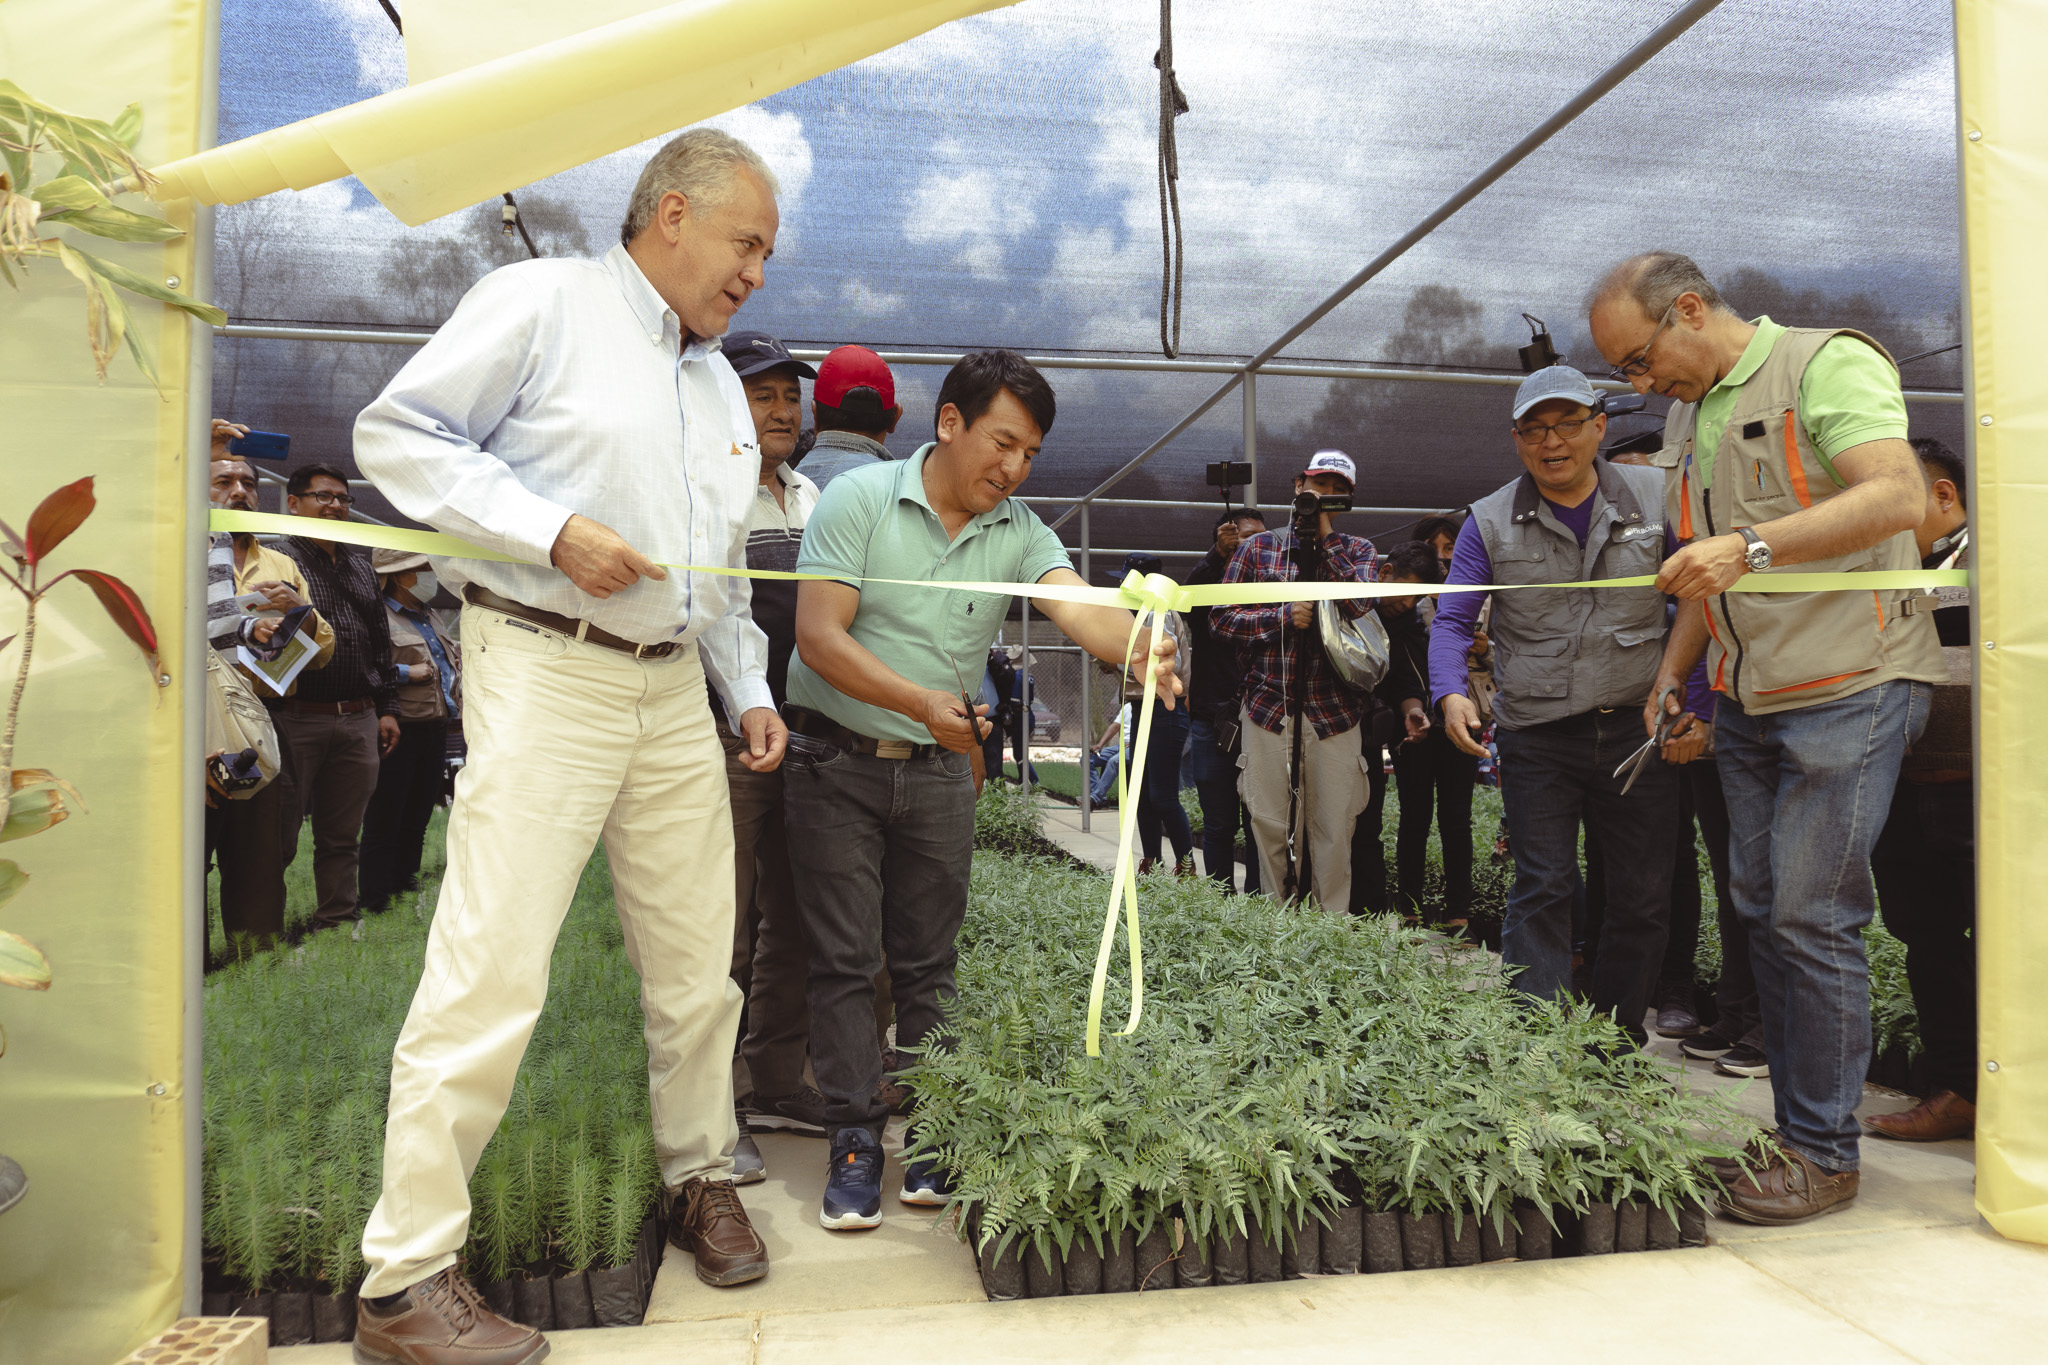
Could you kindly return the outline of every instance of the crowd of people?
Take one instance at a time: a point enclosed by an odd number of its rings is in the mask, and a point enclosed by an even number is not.
[[[215,642],[250,668],[274,652],[284,619],[307,637],[306,667],[266,703],[284,754],[276,782],[209,798],[225,928],[256,944],[281,932],[282,872],[310,820],[319,925],[342,928],[411,886],[455,726],[464,752],[421,982],[393,1057],[381,1196],[365,1235],[358,1346],[402,1362],[533,1360],[539,1334],[493,1315],[459,1271],[470,1174],[507,1105],[576,879],[601,838],[642,999],[669,1239],[720,1287],[766,1275],[769,1253],[734,1188],[766,1174],[753,1129],[803,1131],[826,1139],[822,1227],[850,1231],[881,1223],[884,1125],[916,1108],[897,1053],[936,1037],[953,984],[980,785],[1030,748],[1012,657],[995,645],[1012,600],[985,584],[1081,585],[1058,538],[1016,497],[1056,420],[1048,379],[1014,351],[973,352],[945,375],[927,440],[901,458],[885,444],[905,416],[881,356],[843,345],[815,368],[732,318],[763,280],[778,228],[775,176],[744,142],[698,129],[663,146],[635,185],[618,244],[599,260],[534,260],[488,274],[357,421],[355,463],[401,514],[506,556],[506,562],[371,552],[318,535],[217,538],[232,581]],[[1343,451],[1319,451],[1295,477],[1296,515],[1271,528],[1254,507],[1226,510],[1193,584],[1404,584],[1414,592],[1197,608],[1132,650],[1130,612],[1034,595],[1032,606],[1124,682],[1123,730],[1153,707],[1151,762],[1133,777],[1147,870],[1199,873],[1242,887],[1332,913],[1422,912],[1431,823],[1441,842],[1443,924],[1471,914],[1474,782],[1497,764],[1513,871],[1501,955],[1530,997],[1585,996],[1639,1043],[1650,1028],[1774,1083],[1775,1139],[1722,1172],[1731,1217],[1797,1223],[1855,1198],[1859,1094],[1871,1044],[1862,930],[1882,890],[1889,925],[1906,941],[1937,1093],[1871,1130],[1922,1141],[1970,1131],[1973,1033],[1967,595],[1906,590],[1729,594],[1743,573],[1964,566],[1969,550],[1962,465],[1937,441],[1910,443],[1896,367],[1868,336],[1738,319],[1687,257],[1656,252],[1620,263],[1587,297],[1592,338],[1615,378],[1674,399],[1659,455],[1608,458],[1603,397],[1584,373],[1559,364],[1527,376],[1504,415],[1524,473],[1496,492],[1384,549],[1337,526],[1366,473]],[[1688,993],[1702,906],[1692,829],[1706,842],[1725,958],[1711,1030]],[[290,476],[292,515],[343,520],[353,502],[343,473],[315,464]],[[928,1158],[906,1163],[899,1203],[944,1204],[949,1173]],[[253,510],[255,477],[217,448],[214,504]],[[1390,899],[1380,837],[1389,755],[1400,806]],[[1202,810],[1201,864],[1179,796],[1184,751]],[[1361,681],[1341,643],[1380,635],[1381,670]],[[812,574],[799,581],[702,572],[689,565]],[[1655,586],[1584,587],[1636,575]]]

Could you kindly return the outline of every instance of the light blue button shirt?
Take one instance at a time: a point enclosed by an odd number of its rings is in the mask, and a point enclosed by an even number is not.
[[[435,558],[435,572],[453,589],[469,581],[532,607],[574,617],[629,640],[693,642],[732,715],[773,704],[765,681],[767,641],[751,620],[749,580],[671,570],[666,581],[643,580],[605,600],[590,597],[548,564],[552,545],[569,516],[577,513],[608,526],[657,563],[742,567],[761,461],[744,389],[713,339],[685,343],[679,322],[621,244],[600,260],[542,259],[500,268],[476,283],[447,322],[357,419],[355,453],[361,471],[409,518],[528,562],[521,564]]]

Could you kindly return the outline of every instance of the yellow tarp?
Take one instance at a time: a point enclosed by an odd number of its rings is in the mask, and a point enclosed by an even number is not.
[[[2002,1235],[2048,1243],[2048,1013],[2043,1004],[2043,982],[2048,980],[2048,919],[2040,904],[2039,856],[2048,839],[2048,796],[2036,718],[2048,696],[2048,622],[2038,590],[2048,563],[2040,532],[2048,522],[2048,370],[2040,359],[2042,318],[2048,315],[2048,264],[2040,249],[2048,214],[2048,89],[2040,75],[2048,45],[2048,5],[2038,0],[1958,0],[1957,15],[1961,173],[1965,223],[1965,300],[1970,373],[1973,552],[1977,558],[1978,952],[1980,991],[1977,1207]]]
[[[181,919],[188,882],[200,875],[183,842],[200,803],[199,767],[184,747],[184,725],[196,632],[184,613],[187,574],[198,544],[187,510],[204,502],[202,476],[189,458],[186,381],[195,325],[174,310],[137,300],[132,323],[154,356],[170,398],[160,398],[124,353],[96,386],[78,285],[54,262],[39,262],[20,291],[0,290],[0,516],[18,528],[45,493],[88,474],[96,477],[97,511],[52,557],[54,568],[97,567],[124,578],[144,599],[164,643],[169,688],[154,686],[137,652],[79,583],[61,583],[45,602],[15,762],[70,778],[90,809],[47,832],[0,846],[33,880],[0,910],[0,925],[39,944],[53,965],[47,994],[0,988],[8,1051],[0,1060],[0,1149],[21,1162],[32,1182],[25,1200],[0,1218],[0,1362],[93,1365],[117,1359],[174,1320],[197,1239],[186,1181],[199,1156],[187,1142],[186,1035],[188,939]],[[186,156],[199,144],[210,6],[203,0],[9,0],[0,6],[0,70],[40,98],[73,112],[110,119],[132,100],[144,105],[143,160]],[[89,249],[143,274],[193,284],[196,240],[190,235],[159,246],[89,240]],[[22,612],[10,589],[0,592],[0,638],[15,631]],[[0,650],[0,674],[12,685],[20,645]],[[169,216],[189,230],[193,206],[178,204]]]
[[[400,220],[412,226],[753,101],[904,42],[952,19],[1002,6],[1014,0],[687,0],[457,71],[156,168],[159,198],[233,204],[286,188],[304,189],[353,173]]]

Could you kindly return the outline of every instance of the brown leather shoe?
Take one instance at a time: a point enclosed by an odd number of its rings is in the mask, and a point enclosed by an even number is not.
[[[1766,1165],[1729,1183],[1719,1205],[1725,1216],[1756,1224],[1778,1226],[1794,1224],[1847,1206],[1858,1194],[1859,1172],[1829,1172],[1787,1146]]]
[[[405,1298],[382,1313],[366,1298],[360,1298],[353,1357],[361,1365],[534,1365],[549,1354],[549,1344],[538,1330],[505,1320],[488,1309],[476,1289],[452,1266],[405,1290]]]
[[[1713,1157],[1703,1159],[1703,1164],[1726,1186],[1731,1185],[1743,1176],[1745,1165],[1750,1169],[1758,1169],[1770,1161],[1773,1149],[1765,1145],[1776,1140],[1775,1130],[1762,1130],[1748,1141],[1741,1150],[1741,1162],[1731,1158]]]
[[[732,1183],[697,1178],[687,1181],[674,1195],[668,1221],[668,1241],[679,1249],[694,1253],[699,1280],[715,1287],[735,1286],[767,1275],[769,1264],[766,1246],[754,1229]]]
[[[1875,1136],[1910,1142],[1935,1142],[1973,1136],[1975,1105],[1952,1091],[1941,1089],[1918,1105],[1904,1111],[1865,1117],[1861,1121],[1864,1128]]]

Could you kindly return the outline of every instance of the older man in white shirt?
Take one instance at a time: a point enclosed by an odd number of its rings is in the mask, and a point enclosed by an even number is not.
[[[776,180],[753,150],[724,134],[699,128],[663,146],[639,178],[618,245],[601,260],[533,260],[495,271],[476,284],[444,326],[358,419],[355,447],[360,468],[404,514],[524,562],[435,559],[439,577],[462,594],[468,757],[448,826],[448,860],[419,988],[394,1054],[380,1201],[366,1228],[357,1345],[360,1359],[512,1365],[546,1354],[540,1333],[492,1315],[454,1266],[468,1227],[467,1181],[502,1115],[545,995],[554,940],[597,837],[605,840],[627,952],[643,980],[653,1130],[673,1209],[667,1231],[709,1284],[736,1285],[767,1273],[767,1256],[730,1183],[736,1134],[730,1062],[742,997],[728,977],[734,921],[733,841],[723,753],[706,699],[709,685],[741,724],[749,767],[773,770],[787,742],[766,682],[767,640],[750,618],[748,580],[661,566],[742,566],[761,461],[747,399],[716,339],[762,279],[777,231]]]

